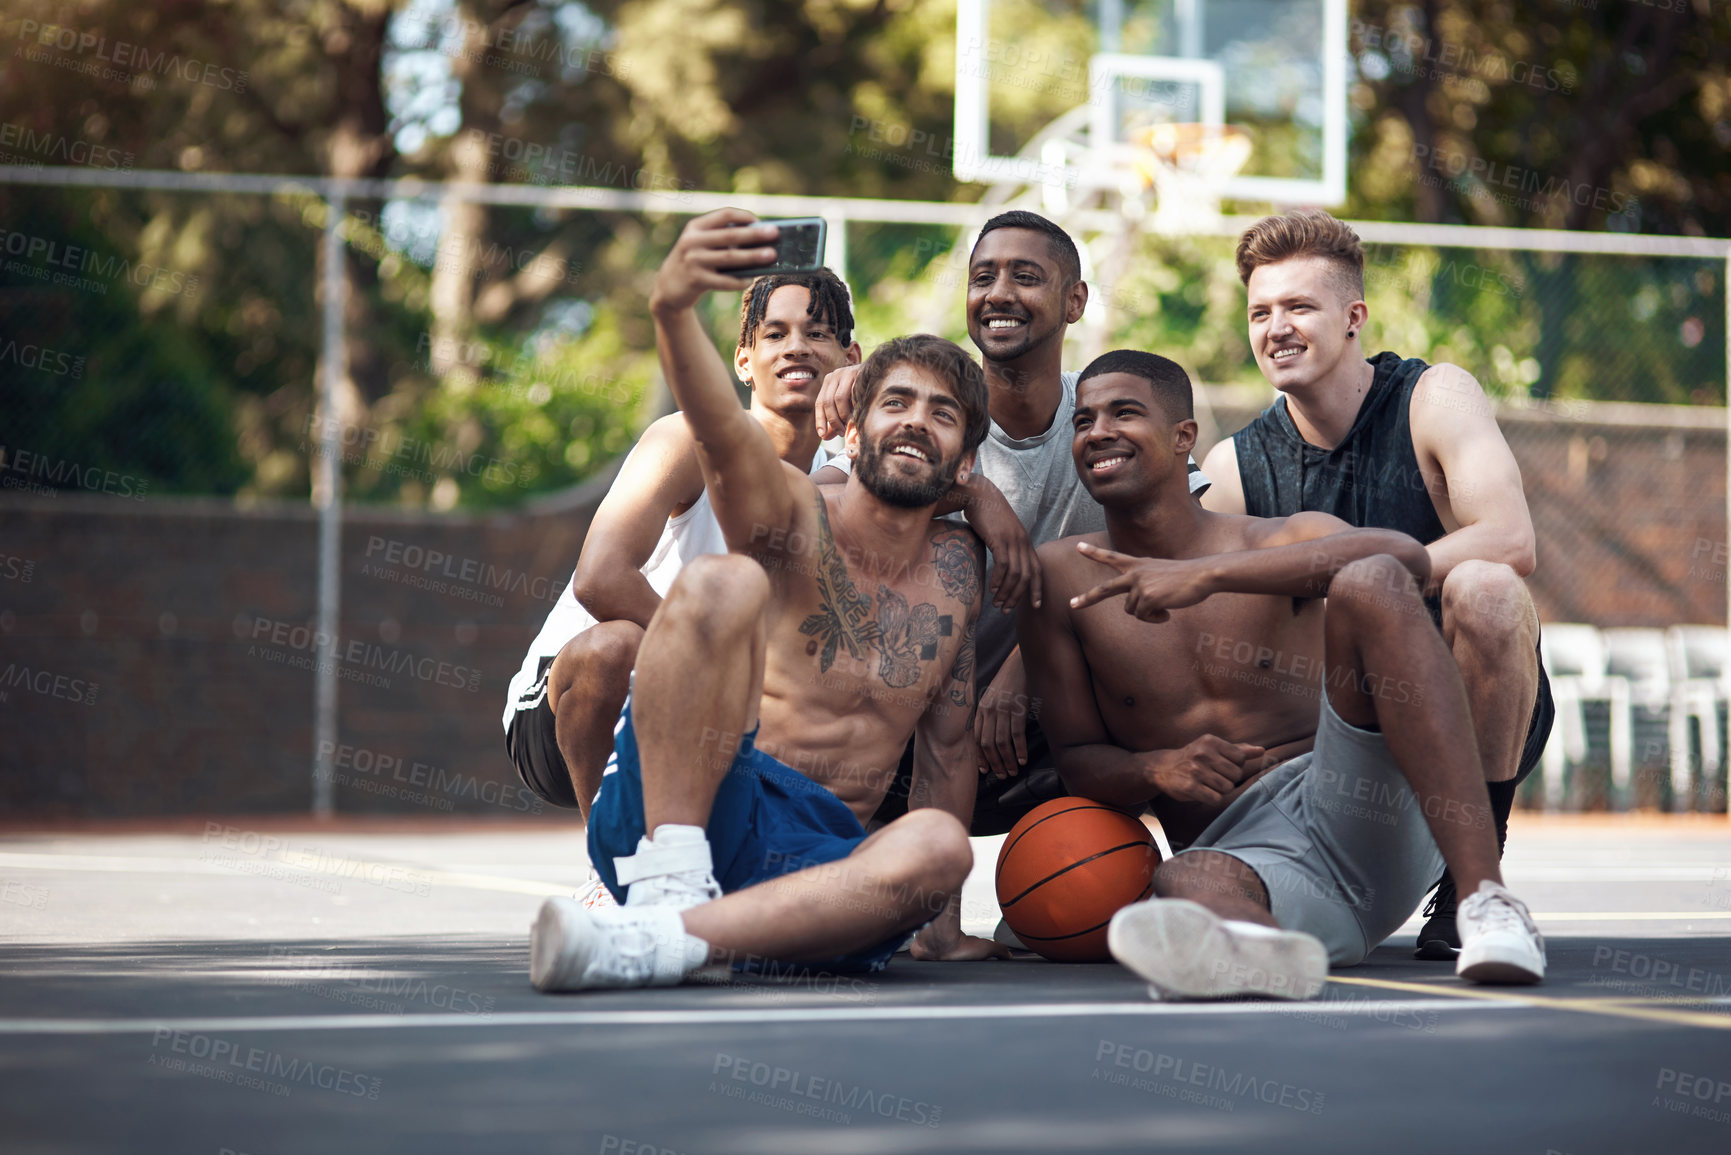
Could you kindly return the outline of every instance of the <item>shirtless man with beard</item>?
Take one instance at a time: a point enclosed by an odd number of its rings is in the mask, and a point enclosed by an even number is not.
[[[857,466],[844,487],[819,490],[804,471],[781,461],[763,428],[744,411],[694,306],[703,292],[744,289],[726,270],[774,260],[775,227],[728,208],[691,221],[660,270],[650,302],[664,375],[692,430],[704,481],[730,552],[690,562],[677,578],[645,631],[615,744],[588,822],[590,858],[620,907],[590,909],[573,899],[550,898],[532,928],[531,982],[542,991],[676,984],[707,964],[789,962],[836,971],[882,968],[913,931],[916,959],[971,959],[1003,954],[1003,947],[961,934],[959,891],[973,863],[966,832],[976,776],[968,725],[974,700],[974,636],[983,583],[984,553],[971,530],[932,519],[933,508],[969,470],[988,423],[986,386],[979,367],[952,342],[924,335],[891,340],[872,354],[859,376],[846,445]],[[867,836],[863,824],[881,803],[909,734],[918,736],[910,812]]]

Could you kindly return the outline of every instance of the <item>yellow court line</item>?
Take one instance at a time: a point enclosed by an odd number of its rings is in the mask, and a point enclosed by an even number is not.
[[[1722,1030],[1731,1030],[1731,1016],[1626,1005],[1628,1000],[1616,1001],[1589,999],[1555,998],[1531,994],[1518,994],[1464,987],[1454,987],[1390,980],[1330,976],[1330,982],[1426,994],[1461,999],[1512,1003],[1577,1013],[1592,1014]]]

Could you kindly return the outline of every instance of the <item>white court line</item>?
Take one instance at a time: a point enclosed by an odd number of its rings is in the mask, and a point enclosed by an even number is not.
[[[307,1031],[459,1027],[771,1025],[781,1023],[1020,1019],[1223,1014],[1384,1015],[1400,1011],[1508,1010],[1538,1005],[1513,999],[1495,1002],[1473,1002],[1439,998],[1260,1003],[1192,1004],[1146,1002],[844,1008],[703,1009],[524,1012],[480,1014],[258,1016],[166,1019],[0,1019],[0,1035],[86,1035],[154,1033],[160,1031]]]
[[[363,868],[378,867],[404,871],[412,881],[541,897],[571,894],[578,883],[558,884],[492,875],[483,875],[421,866],[414,863],[357,858],[298,848],[293,855],[252,855],[238,852],[195,859],[180,857],[67,855],[0,852],[0,867],[53,871],[111,873],[182,873],[237,878],[256,878],[258,864],[268,864],[311,874],[329,875],[361,882],[371,882]]]
[[[226,877],[255,877],[250,861],[265,862],[308,873],[368,881],[364,876],[357,878],[361,868],[375,866],[411,871],[418,882],[540,897],[570,894],[577,883],[562,884],[428,867],[413,863],[359,858],[319,852],[309,861],[304,852],[294,856],[260,856],[250,859],[242,854],[204,858],[83,855],[0,851],[0,867],[52,871],[115,873],[190,873]],[[1731,920],[1731,910],[1716,910],[1653,912],[1533,912],[1538,922],[1621,922]],[[1693,868],[1689,880],[1709,881],[1717,868]],[[1419,925],[1422,920],[1417,913],[1402,927]],[[1620,881],[1650,881],[1634,877],[1621,877]],[[1607,881],[1610,876],[1599,876],[1595,881]],[[1686,880],[1679,873],[1672,880]]]
[[[1727,875],[1727,865],[1724,861],[1692,864],[1628,864],[1624,865],[1562,864],[1520,866],[1504,863],[1503,871],[1511,885],[1542,882],[1624,882],[1628,883],[1662,881],[1701,882],[1731,882]]]

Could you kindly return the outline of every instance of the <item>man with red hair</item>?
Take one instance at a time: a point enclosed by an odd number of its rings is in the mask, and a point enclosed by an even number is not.
[[[1496,422],[1492,404],[1476,380],[1462,368],[1384,352],[1367,359],[1359,339],[1369,317],[1363,289],[1363,251],[1353,230],[1325,212],[1301,212],[1261,219],[1242,235],[1237,251],[1237,269],[1247,288],[1250,342],[1260,370],[1283,396],[1244,429],[1213,447],[1203,465],[1214,484],[1202,503],[1211,510],[1277,518],[1311,510],[1329,513],[1355,526],[1399,529],[1424,544],[1431,560],[1426,602],[1458,665],[1467,689],[1476,741],[1485,770],[1499,844],[1503,846],[1516,787],[1539,761],[1555,712],[1538,651],[1539,619],[1524,580],[1535,570],[1534,535],[1518,466]],[[1417,958],[1450,959],[1459,953],[1455,886],[1445,873],[1419,936]]]

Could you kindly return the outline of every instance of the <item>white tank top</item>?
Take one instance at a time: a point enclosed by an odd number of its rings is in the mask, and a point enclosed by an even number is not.
[[[536,709],[547,691],[541,668],[543,659],[551,659],[573,638],[598,622],[575,598],[573,574],[529,649],[520,668],[509,684],[503,723],[507,732],[516,711]],[[729,552],[706,489],[688,510],[669,519],[651,555],[640,571],[658,595],[665,597],[678,573],[689,561],[700,556]],[[820,444],[809,471],[815,473],[830,461],[830,454]]]

